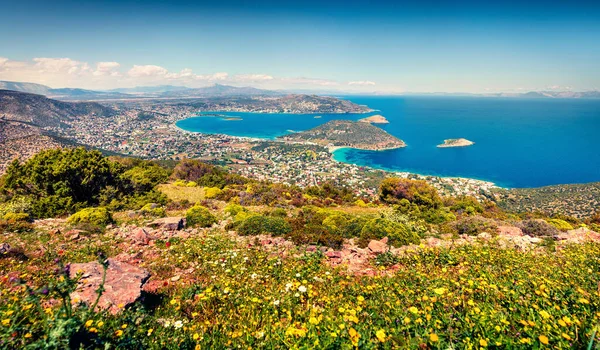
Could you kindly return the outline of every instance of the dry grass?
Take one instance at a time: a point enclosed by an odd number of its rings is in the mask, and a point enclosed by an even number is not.
[[[170,200],[175,201],[179,201],[186,200],[191,203],[195,203],[204,200],[205,196],[203,187],[187,187],[177,186],[173,184],[162,184],[158,186],[159,190],[167,196]]]

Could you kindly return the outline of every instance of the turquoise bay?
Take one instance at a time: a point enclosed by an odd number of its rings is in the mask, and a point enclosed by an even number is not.
[[[333,119],[355,120],[374,114],[383,114],[391,123],[380,127],[406,142],[408,146],[402,149],[382,151],[367,151],[352,149],[339,149],[334,154],[334,158],[339,161],[394,171],[404,171],[428,175],[469,177],[490,181],[506,187],[533,187],[556,184],[593,182],[600,181],[600,149],[598,141],[600,130],[600,100],[566,99],[539,99],[460,97],[348,97],[354,102],[367,105],[379,111],[368,114],[305,114],[301,115],[224,112],[219,114],[243,120],[228,120],[216,117],[194,117],[177,122],[177,126],[188,131],[270,139],[295,131],[307,130]],[[475,145],[469,147],[440,149],[435,146],[445,139],[460,137],[474,141]]]

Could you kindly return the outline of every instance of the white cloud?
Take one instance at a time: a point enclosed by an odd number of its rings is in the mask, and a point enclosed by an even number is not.
[[[115,77],[120,76],[120,74],[117,70],[120,66],[121,65],[117,62],[98,62],[96,65],[96,69],[93,73],[94,76],[111,76]]]
[[[168,70],[162,67],[154,65],[134,65],[128,72],[128,76],[135,78],[144,77],[162,77],[168,75]]]
[[[142,85],[154,85],[169,84],[193,87],[205,86],[217,82],[224,84],[253,86],[268,89],[289,89],[300,88],[305,89],[331,87],[341,88],[345,86],[353,85],[353,90],[365,90],[376,83],[366,81],[353,81],[341,83],[333,80],[303,77],[278,77],[261,73],[253,73],[230,75],[226,72],[219,72],[200,74],[189,68],[185,68],[180,71],[170,71],[166,68],[158,65],[134,65],[130,67],[123,67],[120,63],[112,61],[105,61],[88,63],[68,58],[56,58],[40,57],[27,61],[18,61],[0,56],[0,80],[40,83],[56,88],[61,87],[75,87],[89,89],[106,89],[120,87],[130,87]]]
[[[267,81],[274,80],[274,77],[269,75],[263,74],[240,74],[234,76],[234,79],[240,81],[248,81],[252,82],[263,81]]]
[[[365,86],[371,86],[376,85],[376,83],[372,81],[351,81],[347,83],[348,85]]]

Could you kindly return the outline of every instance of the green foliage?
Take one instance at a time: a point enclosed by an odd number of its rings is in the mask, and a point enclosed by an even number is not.
[[[526,220],[522,221],[519,225],[522,230],[524,234],[529,235],[533,237],[551,237],[556,236],[559,232],[556,227],[550,224],[543,220],[539,219],[533,219],[531,220]]]
[[[197,204],[186,211],[186,215],[187,225],[190,226],[209,227],[213,224],[217,222],[217,218],[205,207]]]
[[[238,204],[233,203],[229,203],[225,206],[224,211],[225,213],[230,215],[231,217],[235,217],[238,213],[243,212],[247,212],[247,209],[242,206]]]
[[[394,253],[390,251],[386,251],[386,252],[376,255],[374,263],[377,267],[378,266],[388,267],[396,264],[399,262],[399,258]]]
[[[28,213],[14,213],[10,212],[3,215],[2,219],[8,221],[12,220],[15,221],[29,221],[30,217]]]
[[[130,182],[134,190],[140,192],[144,192],[152,190],[155,186],[168,180],[169,172],[165,169],[153,163],[147,163],[143,165],[134,167],[122,173],[122,177]]]
[[[221,168],[201,162],[197,160],[183,159],[185,160],[180,161],[174,169],[171,177],[176,180],[183,180],[192,181],[201,186],[210,187],[216,187],[220,189],[224,188],[226,185],[239,184],[244,184],[248,182],[248,179],[236,174],[230,174]]]
[[[238,233],[242,235],[249,235],[270,234],[274,236],[281,236],[291,232],[291,226],[286,220],[280,217],[276,217],[259,215],[252,215],[244,220],[238,227]]]
[[[162,168],[150,162],[115,157],[113,162],[97,151],[89,151],[83,148],[61,150],[56,149],[40,152],[23,164],[15,161],[11,164],[2,180],[0,191],[7,199],[7,203],[3,204],[0,210],[16,211],[6,207],[12,205],[28,207],[17,211],[30,213],[35,217],[53,217],[69,214],[83,208],[101,205],[117,209],[128,207],[139,208],[149,202],[166,202],[166,198],[152,189],[160,182],[166,180],[168,172]]]
[[[361,231],[360,240],[361,245],[366,245],[370,240],[388,237],[390,245],[399,246],[411,244],[417,244],[421,241],[419,237],[416,233],[409,231],[404,225],[384,218],[374,218],[365,223]]]
[[[475,198],[470,196],[464,196],[457,198],[449,198],[447,204],[445,205],[449,206],[451,211],[456,212],[460,214],[465,214],[470,215],[479,214],[483,213],[485,209],[483,205]]]
[[[140,210],[143,215],[145,215],[155,217],[164,217],[166,216],[166,212],[164,208],[159,205],[155,203],[149,203],[145,205],[140,209]]]
[[[548,219],[547,222],[561,231],[565,231],[572,230],[573,228],[573,226],[568,222],[564,220],[555,218],[553,219]]]
[[[382,201],[391,204],[400,204],[403,199],[405,199],[409,202],[421,206],[432,208],[439,208],[442,204],[441,199],[436,190],[426,182],[421,180],[415,180],[400,178],[387,178],[382,181],[379,190],[379,196]]]
[[[105,226],[113,222],[111,214],[106,207],[97,207],[95,208],[86,208],[81,210],[70,216],[67,220],[68,223],[72,225],[83,224],[89,224],[100,227]]]
[[[496,234],[497,230],[497,225],[491,220],[478,216],[468,216],[470,217],[465,217],[454,223],[454,225],[458,233],[458,234],[475,235],[485,232],[492,234]]]
[[[217,187],[206,187],[204,188],[205,194],[205,198],[210,199],[216,198],[222,191]]]

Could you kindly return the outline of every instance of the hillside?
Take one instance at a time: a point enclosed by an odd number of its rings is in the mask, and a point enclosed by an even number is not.
[[[327,184],[305,188],[249,179],[197,161],[184,160],[170,165],[136,159],[109,158],[81,149],[47,151],[13,167],[0,182],[0,311],[0,343],[6,349],[47,348],[49,343],[60,349],[218,349],[222,348],[443,349],[472,344],[480,348],[544,348],[545,343],[560,348],[585,348],[595,336],[600,297],[598,290],[598,258],[600,251],[600,217],[585,221],[544,217],[523,220],[489,203],[466,197],[442,197],[425,182],[390,177],[380,182],[378,199],[358,198],[349,189]]]
[[[40,95],[7,90],[0,90],[0,116],[5,119],[19,121],[42,127],[63,127],[65,122],[84,115],[109,116],[114,115],[114,110],[94,102],[66,102],[54,100]]]
[[[581,184],[555,185],[536,188],[526,188],[505,190],[499,189],[495,191],[496,200],[499,206],[507,210],[514,212],[541,212],[547,215],[563,214],[581,218],[588,217],[600,210],[600,182],[595,183]]]
[[[401,140],[389,134],[382,129],[367,123],[342,120],[333,120],[315,128],[306,131],[283,136],[281,139],[289,141],[299,141],[315,143],[323,146],[346,147],[369,150],[381,150],[385,149],[405,147],[405,143]]]

